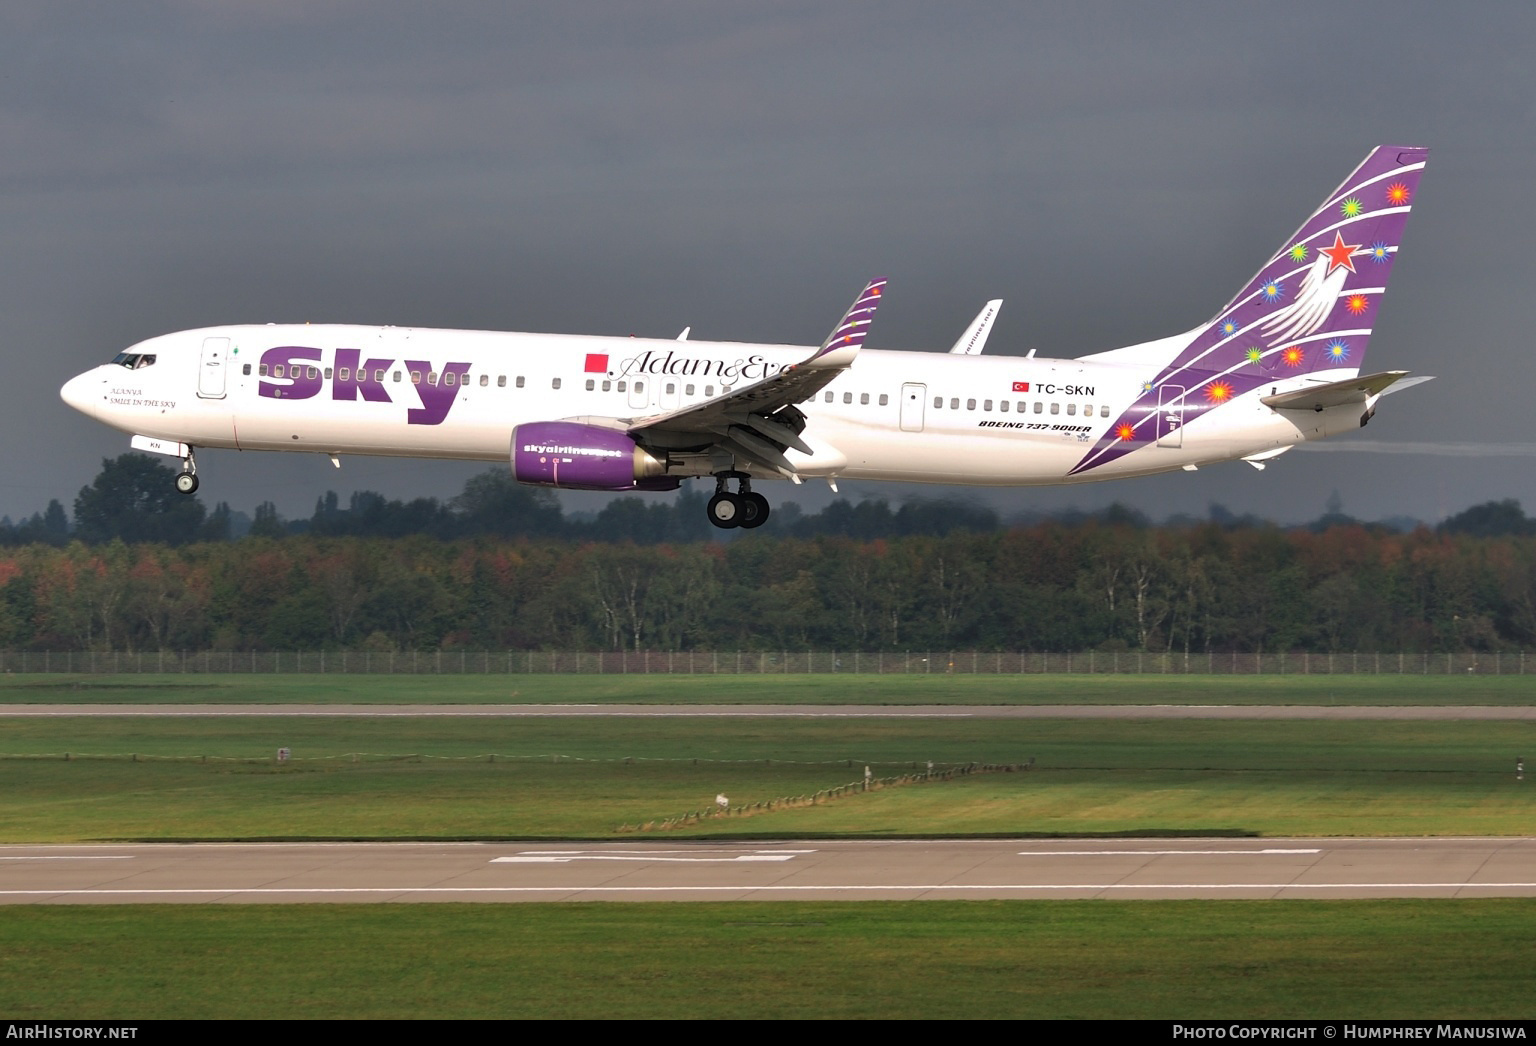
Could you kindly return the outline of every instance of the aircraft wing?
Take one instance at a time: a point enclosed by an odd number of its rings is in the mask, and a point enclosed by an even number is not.
[[[1261,397],[1261,402],[1275,409],[1304,410],[1320,411],[1329,407],[1360,403],[1383,393],[1406,376],[1407,371],[1386,371],[1345,380],[1315,385],[1275,395]],[[1429,379],[1410,379],[1413,385]]]
[[[664,447],[701,449],[715,444],[751,461],[790,477],[795,470],[782,453],[790,447],[809,455],[813,451],[800,437],[806,418],[794,405],[809,399],[853,364],[882,296],[887,280],[875,279],[868,283],[820,347],[804,360],[762,380],[671,412],[625,420],[626,431],[640,441]]]

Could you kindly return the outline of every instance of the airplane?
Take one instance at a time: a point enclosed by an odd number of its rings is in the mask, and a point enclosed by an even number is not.
[[[203,328],[149,338],[62,386],[68,405],[132,436],[131,447],[181,458],[176,488],[189,495],[199,488],[196,448],[320,453],[338,466],[344,453],[509,462],[516,480],[543,487],[611,491],[676,489],[685,477],[715,477],[707,516],[717,528],[756,528],[769,519],[770,502],[751,485],[760,480],[848,479],[1004,486],[1076,483],[1139,476],[1241,459],[1259,469],[1298,444],[1364,426],[1383,395],[1426,380],[1396,370],[1362,373],[1363,358],[1427,157],[1427,149],[1384,145],[1373,151],[1210,321],[1182,334],[1072,359],[979,354],[1001,301],[989,303],[949,352],[884,351],[863,347],[887,281],[871,279],[819,347],[713,341],[654,339],[340,325],[246,325]]]

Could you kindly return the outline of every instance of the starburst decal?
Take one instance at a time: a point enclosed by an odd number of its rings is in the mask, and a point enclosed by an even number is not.
[[[1141,385],[1141,392],[1144,394],[1150,392],[1153,387],[1153,383],[1150,381],[1144,381]]]
[[[1369,306],[1369,300],[1367,296],[1363,294],[1351,294],[1345,300],[1345,307],[1351,314],[1358,315],[1366,311]]]
[[[1248,362],[1252,364],[1257,365],[1262,362],[1263,354],[1262,350],[1257,347],[1251,347],[1246,350],[1245,355]]]
[[[1128,423],[1122,423],[1117,427],[1116,432],[1117,439],[1121,441],[1131,441],[1134,437],[1134,427]]]
[[[1335,244],[1329,247],[1321,248],[1319,253],[1328,257],[1328,263],[1327,274],[1331,274],[1336,268],[1344,268],[1351,272],[1356,272],[1352,260],[1354,251],[1360,248],[1359,244],[1350,245],[1344,242],[1340,233],[1336,231]]]
[[[1362,214],[1364,209],[1359,199],[1355,197],[1351,197],[1346,199],[1341,203],[1340,208],[1341,214],[1348,218],[1353,218],[1358,217]]]
[[[1284,350],[1281,354],[1282,361],[1288,366],[1293,367],[1299,367],[1305,362],[1305,351],[1299,346],[1290,346]]]
[[[1284,291],[1283,284],[1277,280],[1268,281],[1262,285],[1259,292],[1264,301],[1272,303],[1279,300],[1283,297]]]
[[[1390,260],[1391,254],[1391,246],[1383,241],[1378,241],[1370,246],[1367,253],[1373,262],[1378,263],[1384,263]]]
[[[1289,249],[1288,255],[1292,261],[1299,262],[1305,262],[1308,256],[1309,250],[1305,244],[1298,243]]]
[[[1208,385],[1205,390],[1206,399],[1213,404],[1220,404],[1229,400],[1233,394],[1233,388],[1228,382],[1216,381]]]
[[[1219,326],[1219,330],[1222,338],[1228,338],[1234,335],[1238,331],[1239,325],[1233,320],[1229,319],[1222,322]]]
[[[1338,362],[1343,362],[1348,360],[1350,351],[1346,342],[1341,339],[1336,339],[1329,343],[1325,350],[1326,355],[1331,361]]]
[[[1399,206],[1407,204],[1410,200],[1411,194],[1409,187],[1405,183],[1398,182],[1386,187],[1386,198],[1389,203]]]

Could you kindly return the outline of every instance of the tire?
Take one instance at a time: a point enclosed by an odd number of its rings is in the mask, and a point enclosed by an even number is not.
[[[196,474],[183,472],[177,475],[175,479],[175,486],[178,492],[188,495],[195,493],[200,485]]]
[[[741,528],[750,529],[758,527],[767,521],[771,512],[769,503],[765,496],[757,492],[753,492],[740,496],[744,504],[744,513],[740,524]]]
[[[740,496],[729,492],[717,494],[710,499],[707,506],[708,518],[713,525],[722,529],[730,529],[742,526],[745,513],[745,507]]]

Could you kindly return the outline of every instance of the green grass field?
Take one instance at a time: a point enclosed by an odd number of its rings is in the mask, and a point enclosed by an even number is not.
[[[0,842],[146,839],[363,838],[612,838],[619,829],[707,808],[718,791],[739,805],[804,795],[859,780],[866,764],[880,777],[927,766],[1035,761],[1035,769],[905,785],[819,804],[704,821],[677,832],[702,837],[1045,835],[1514,835],[1536,831],[1536,788],[1513,775],[1515,756],[1536,751],[1536,724],[1499,722],[874,719],[289,719],[147,718],[1,719]],[[273,756],[280,745],[292,748],[293,760],[279,766]]]
[[[1536,931],[1536,902],[1520,900],[1400,901],[1154,902],[983,902],[498,905],[80,906],[0,908],[0,1010],[10,1019],[70,1017],[125,1020],[161,1018],[953,1018],[1529,1018],[1536,980],[1528,945]]]
[[[14,1018],[429,1017],[1466,1017],[1527,1017],[1536,981],[1524,956],[1536,927],[1536,901],[1444,901],[751,903],[662,905],[0,906],[0,1011]],[[1536,724],[1520,722],[868,719],[6,718],[0,713],[0,841],[300,838],[616,838],[617,828],[701,810],[722,790],[737,804],[803,794],[915,765],[1035,761],[1035,769],[895,787],[812,805],[702,822],[659,838],[1006,835],[1527,835],[1536,830],[1536,781],[1515,782],[1513,758],[1536,756]],[[9,677],[0,682],[0,703],[753,703],[962,703],[1531,704],[1536,688],[1521,677],[827,677]],[[286,766],[272,758],[279,745],[294,750]]]
[[[0,678],[0,705],[23,703],[293,703],[342,704],[454,703],[477,704],[582,703],[752,704],[761,703],[895,705],[918,704],[1196,704],[1417,705],[1458,704],[1525,705],[1536,703],[1536,676],[1296,675],[1239,676],[1171,675],[734,675],[439,675],[400,676],[332,675],[11,675]]]

